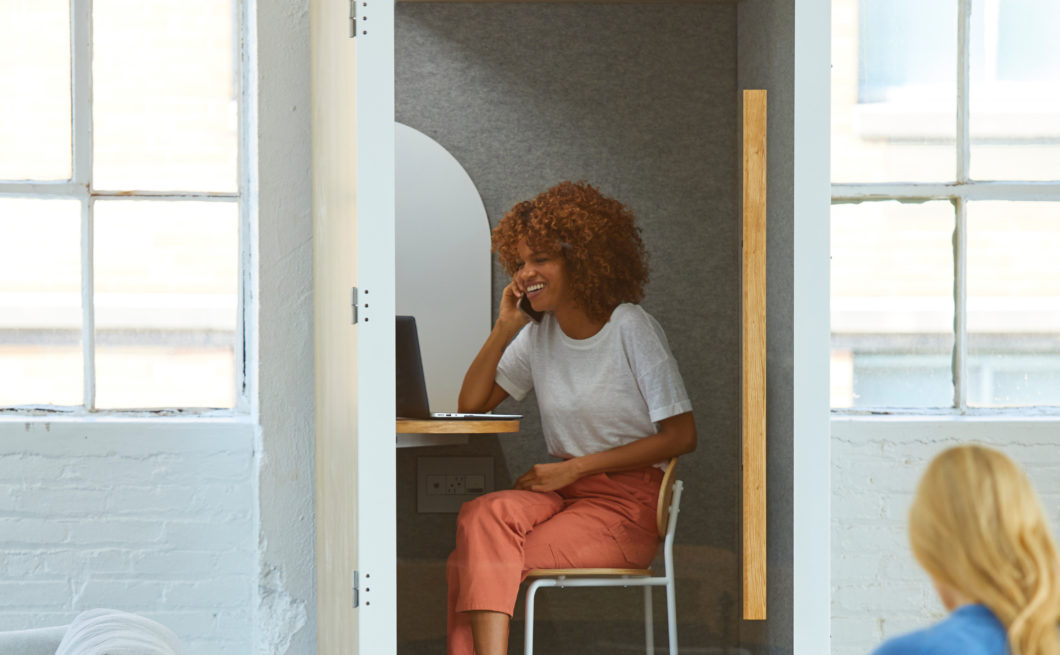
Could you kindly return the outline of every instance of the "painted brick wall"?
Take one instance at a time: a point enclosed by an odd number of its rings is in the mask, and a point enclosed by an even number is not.
[[[255,475],[253,426],[238,423],[190,424],[186,421],[147,425],[143,423],[0,423],[0,630],[66,624],[83,609],[109,607],[144,614],[175,630],[189,654],[251,652],[253,595],[257,581],[256,496],[253,491]]]
[[[928,625],[946,615],[927,577],[913,559],[906,539],[906,516],[918,478],[932,457],[943,449],[960,443],[975,442],[1001,449],[1025,467],[1034,482],[1054,527],[1060,523],[1060,422],[1040,418],[1021,421],[968,420],[835,419],[832,426],[832,655],[865,655],[886,638]]]

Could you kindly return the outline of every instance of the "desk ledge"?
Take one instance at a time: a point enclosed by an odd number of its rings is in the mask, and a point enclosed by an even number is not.
[[[396,434],[456,434],[460,435],[473,434],[486,434],[513,433],[519,431],[519,420],[491,420],[487,419],[479,420],[430,420],[408,419],[398,418],[396,422]]]

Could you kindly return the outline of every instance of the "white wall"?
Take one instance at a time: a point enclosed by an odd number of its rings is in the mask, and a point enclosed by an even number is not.
[[[257,318],[248,333],[250,414],[236,419],[61,419],[44,416],[0,416],[0,630],[63,624],[84,608],[109,607],[144,613],[175,629],[190,654],[232,653],[309,654],[316,651],[315,618],[312,285],[312,232],[309,149],[309,0],[245,0],[260,58],[249,74],[260,99],[246,128],[258,165],[250,174],[260,210],[248,241],[257,258],[247,296],[248,312]]]
[[[109,607],[146,614],[176,631],[189,653],[233,653],[248,652],[257,555],[254,500],[250,483],[255,467],[252,424],[230,421],[219,429],[215,422],[163,419],[149,424],[141,420],[22,422],[6,421],[0,425],[0,630],[67,624],[81,609]]]
[[[258,206],[257,260],[256,309],[257,392],[253,404],[260,428],[260,458],[255,480],[258,517],[257,545],[260,554],[255,611],[254,653],[308,655],[316,652],[314,476],[313,269],[310,110],[309,0],[257,0],[257,37],[259,60],[254,78],[259,99],[253,142],[258,152],[257,188]]]
[[[1044,418],[1020,420],[880,417],[876,418],[836,418],[832,422],[832,655],[866,655],[885,638],[925,626],[946,615],[927,578],[910,553],[906,536],[906,516],[918,478],[929,460],[943,449],[961,443],[975,442],[1001,449],[1027,469],[1056,528],[1060,521],[1060,420]]]

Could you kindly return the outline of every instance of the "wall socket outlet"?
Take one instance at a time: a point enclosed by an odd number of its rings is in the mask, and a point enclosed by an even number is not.
[[[494,490],[493,465],[493,457],[419,457],[417,461],[417,512],[422,513],[453,513],[458,512],[462,503],[484,493]]]

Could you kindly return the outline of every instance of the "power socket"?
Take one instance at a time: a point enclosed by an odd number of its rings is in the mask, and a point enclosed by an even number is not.
[[[461,495],[466,493],[465,476],[459,475],[448,475],[446,478],[446,491],[447,495]]]
[[[426,494],[434,496],[447,494],[446,475],[428,475],[426,478]]]
[[[417,461],[417,512],[422,513],[453,513],[458,512],[463,502],[494,489],[493,464],[493,457],[419,457]]]

